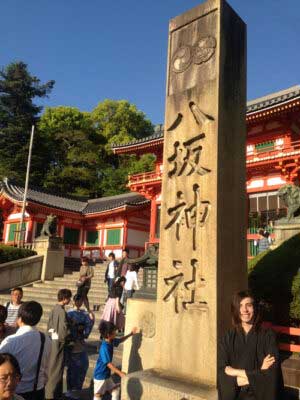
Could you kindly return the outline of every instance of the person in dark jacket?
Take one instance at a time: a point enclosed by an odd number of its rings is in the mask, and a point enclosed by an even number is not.
[[[46,386],[46,399],[52,400],[61,398],[62,394],[63,386],[64,356],[65,347],[68,337],[70,337],[70,329],[65,308],[70,302],[72,295],[71,291],[68,289],[60,289],[57,296],[58,302],[53,309],[50,314],[47,328],[52,340],[51,356],[49,362],[49,369],[50,373],[48,382]]]
[[[283,383],[279,353],[274,332],[270,329],[262,328],[260,317],[259,309],[252,294],[248,291],[242,291],[234,295],[231,307],[233,328],[226,333],[219,344],[218,353],[218,386],[219,400],[281,400],[283,391]]]

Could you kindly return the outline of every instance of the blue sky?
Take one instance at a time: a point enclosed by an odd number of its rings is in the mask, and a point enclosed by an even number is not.
[[[65,105],[73,106],[89,111],[105,98],[120,99],[127,99],[135,104],[155,123],[163,122],[164,108],[168,25],[169,19],[199,4],[200,0],[117,0],[113,1],[97,0],[11,0],[1,2],[0,44],[0,67],[4,66],[12,61],[21,60],[28,64],[30,72],[36,75],[43,81],[54,79],[56,83],[51,96],[42,103],[50,106]],[[248,31],[248,100],[300,83],[300,62],[299,42],[300,36],[300,0],[229,0],[230,4],[247,24]]]

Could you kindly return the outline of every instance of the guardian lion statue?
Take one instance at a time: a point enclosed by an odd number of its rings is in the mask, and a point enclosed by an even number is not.
[[[289,221],[293,218],[297,217],[299,213],[296,213],[299,211],[300,207],[300,187],[297,186],[293,184],[287,184],[283,186],[278,190],[278,196],[282,199],[284,203],[287,207],[288,208],[287,213],[287,220]]]
[[[52,237],[56,236],[57,228],[57,216],[51,214],[47,216],[46,220],[45,220],[41,230],[40,236],[47,236]]]

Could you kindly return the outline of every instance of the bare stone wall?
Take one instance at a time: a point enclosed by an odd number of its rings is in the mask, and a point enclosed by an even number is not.
[[[43,259],[43,256],[36,255],[26,258],[5,263],[0,264],[0,290],[6,290],[17,286],[21,286],[41,279]]]

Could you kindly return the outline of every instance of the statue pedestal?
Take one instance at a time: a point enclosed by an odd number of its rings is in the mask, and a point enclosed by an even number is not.
[[[59,237],[42,236],[35,239],[33,244],[33,248],[37,253],[39,255],[44,255],[42,270],[41,280],[53,280],[54,277],[63,276],[64,270],[64,252],[63,239]]]
[[[286,219],[281,219],[283,220],[276,221],[274,225],[275,242],[273,246],[271,247],[276,248],[279,246],[285,241],[289,239],[293,236],[300,233],[300,220],[298,219],[293,219],[288,222]]]

